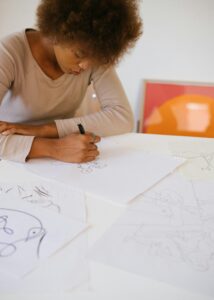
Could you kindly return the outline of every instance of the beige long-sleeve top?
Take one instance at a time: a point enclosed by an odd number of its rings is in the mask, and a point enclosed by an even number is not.
[[[102,67],[88,69],[79,75],[64,74],[56,80],[49,78],[41,69],[33,56],[24,29],[24,31],[13,34],[0,41],[0,121],[6,121],[15,123],[36,124],[46,123],[55,121],[60,138],[77,131],[77,124],[81,122],[86,131],[94,133],[101,136],[105,136],[125,133],[131,130],[133,125],[133,118],[129,103],[125,94],[123,88],[113,67],[108,68]],[[18,135],[4,136],[0,134],[0,158],[24,162],[31,148],[34,137]],[[88,86],[92,81],[97,96],[100,102],[101,111],[78,118],[74,117],[75,112],[81,104]]]

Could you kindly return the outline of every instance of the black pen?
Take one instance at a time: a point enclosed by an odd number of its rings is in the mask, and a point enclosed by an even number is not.
[[[78,124],[77,126],[78,126],[80,134],[85,134],[85,130],[82,124]]]

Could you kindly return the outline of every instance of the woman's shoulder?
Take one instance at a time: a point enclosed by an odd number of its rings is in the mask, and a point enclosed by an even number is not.
[[[25,30],[21,30],[23,31],[15,32],[4,37],[0,40],[0,49],[7,54],[13,56],[11,57],[23,56],[25,55],[27,50],[27,46],[26,39]]]
[[[114,66],[102,65],[100,66],[99,66],[92,68],[91,74],[91,78],[93,82],[98,81],[104,79],[108,77],[109,78],[116,75],[116,71]]]

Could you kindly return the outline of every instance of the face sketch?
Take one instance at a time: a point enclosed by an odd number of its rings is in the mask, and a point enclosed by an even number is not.
[[[12,256],[14,254],[19,251],[19,248],[27,247],[30,245],[33,250],[34,254],[39,258],[39,254],[40,246],[42,241],[45,236],[46,232],[40,220],[36,217],[30,214],[20,210],[16,210],[3,208],[0,208],[0,259],[6,257]]]
[[[59,66],[62,71],[67,74],[79,75],[80,74],[84,71],[91,67],[93,63],[92,59],[89,58],[87,54],[81,47],[76,44],[70,46],[59,44],[54,44],[53,47],[56,59]]]

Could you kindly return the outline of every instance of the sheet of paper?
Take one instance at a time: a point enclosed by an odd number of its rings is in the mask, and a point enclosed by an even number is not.
[[[153,154],[146,154],[141,151],[122,147],[117,143],[117,139],[107,138],[103,139],[99,146],[100,152],[101,153],[99,158],[93,162],[82,164],[73,164],[63,163],[51,160],[38,160],[40,159],[31,160],[25,165],[28,169],[42,176],[55,179],[59,181],[81,189],[93,195],[118,204],[125,204],[141,193],[144,192],[170,173],[179,166],[184,163],[184,159],[178,159],[168,156]]]
[[[214,274],[214,203],[213,199],[214,191],[214,186],[213,181],[189,181],[177,174],[167,178],[140,198],[128,208],[124,215],[96,242],[89,254],[89,258],[107,264],[159,280],[191,290],[209,295],[214,296],[214,286],[213,282]]]
[[[3,200],[13,199],[27,203],[32,204],[32,206],[44,208],[56,213],[64,215],[77,220],[85,222],[86,220],[85,197],[84,193],[81,190],[73,189],[64,184],[57,183],[43,180],[37,180],[29,183],[21,182],[0,182],[0,201]]]
[[[70,219],[44,209],[33,207],[29,204],[18,201],[13,199],[14,200],[0,201],[0,268],[2,272],[5,270],[5,272],[21,277],[28,273],[40,264],[43,260],[51,255],[64,246],[86,228],[86,224],[77,220]]]
[[[13,274],[8,274],[4,269],[3,273],[0,269],[0,296],[4,293],[15,293],[18,289],[20,285],[21,280],[15,276],[11,275]]]
[[[178,157],[185,158],[188,160],[188,164],[186,164],[181,170],[183,174],[187,177],[191,179],[210,179],[214,178],[214,145],[211,141],[211,139],[207,139],[199,140],[193,138],[182,143],[174,141],[169,143],[169,147],[172,154]]]
[[[86,253],[88,248],[87,243],[87,237],[84,233],[67,245],[62,250],[57,252],[54,256],[46,260],[35,270],[27,276],[22,281],[19,286],[18,291],[24,293],[28,292],[39,293],[58,293],[68,291],[75,287],[87,282],[89,279],[89,263],[86,257]]]
[[[55,254],[44,261],[38,267],[23,278],[20,279],[4,272],[0,272],[0,292],[62,292],[70,289],[87,281],[89,277],[89,270],[88,261],[84,258],[87,250],[87,236],[84,234],[72,241]],[[63,184],[42,180],[33,181],[29,183],[20,182],[4,182],[0,183],[0,205],[2,200],[7,201],[12,199],[29,204],[33,207],[37,207],[50,210],[51,211],[85,223],[86,221],[85,198],[84,193],[78,190],[69,188]]]
[[[21,293],[60,293],[71,290],[73,288],[86,283],[89,279],[89,263],[85,256],[88,249],[86,234],[81,234],[65,247],[59,251],[58,251],[52,256],[45,260],[34,270],[21,279],[5,272],[0,272],[0,293]]]

